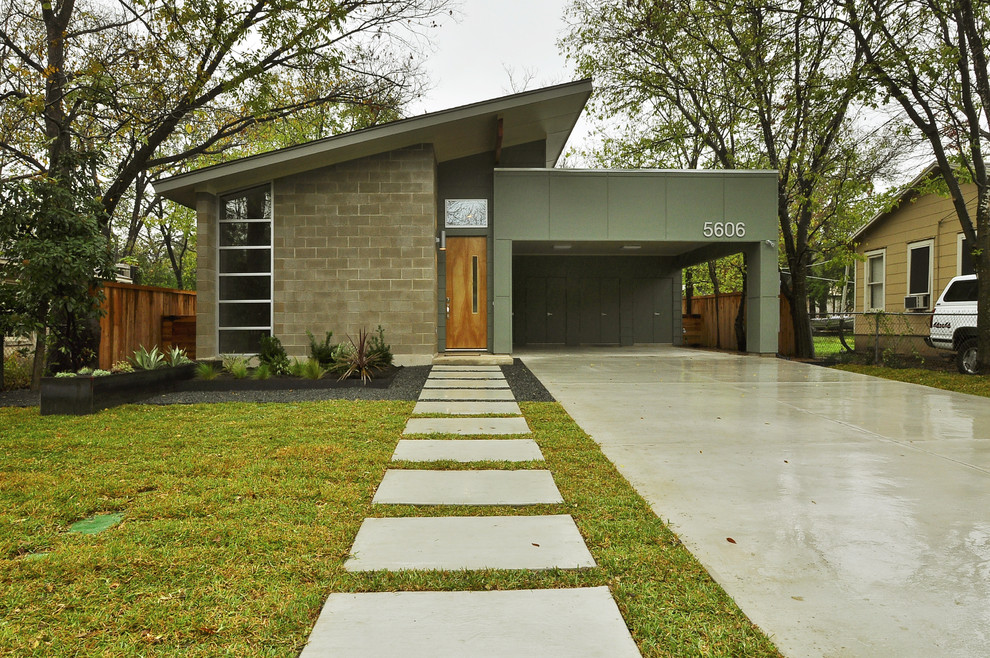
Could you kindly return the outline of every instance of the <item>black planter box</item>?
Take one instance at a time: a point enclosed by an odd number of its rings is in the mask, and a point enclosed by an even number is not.
[[[195,363],[180,366],[107,375],[103,376],[49,377],[41,378],[40,415],[83,415],[95,413],[100,410],[145,399],[154,395],[175,390],[178,383],[193,378],[195,371]]]
[[[263,380],[248,378],[237,379],[223,373],[213,380],[192,379],[178,383],[175,390],[180,391],[240,391],[257,390],[261,391],[276,390],[303,390],[358,387],[377,388],[388,388],[401,368],[392,366],[375,373],[372,379],[365,385],[358,376],[339,381],[337,375],[329,373],[316,380],[297,377],[273,377]]]

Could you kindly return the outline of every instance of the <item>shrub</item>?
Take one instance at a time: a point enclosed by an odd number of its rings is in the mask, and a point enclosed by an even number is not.
[[[391,352],[390,345],[385,342],[383,327],[379,325],[376,332],[370,336],[368,343],[368,359],[376,368],[383,369],[392,365],[394,358]]]
[[[308,379],[316,380],[321,378],[327,372],[316,358],[310,358],[302,365],[301,372],[301,376]]]
[[[267,366],[271,374],[278,375],[283,375],[288,374],[290,365],[289,359],[283,346],[278,338],[274,336],[261,336],[261,349],[259,355],[259,364]]]
[[[54,377],[59,378],[64,378],[75,377],[78,375],[74,372],[70,371],[64,371],[62,372],[55,373]]]
[[[87,376],[87,375],[91,375],[93,373],[93,369],[89,367],[81,367],[77,372],[78,375]]]
[[[359,331],[357,343],[349,337],[351,348],[343,361],[335,364],[335,370],[342,373],[338,379],[343,380],[354,374],[359,375],[364,385],[371,380],[373,371],[381,369],[381,366],[371,361],[369,354],[369,333],[363,329]]]
[[[312,333],[307,330],[307,334],[310,341],[310,345],[311,357],[320,363],[320,365],[325,367],[331,365],[333,361],[334,346],[331,342],[333,331],[326,332],[326,336],[322,343],[317,341]]]
[[[28,388],[31,382],[31,370],[32,364],[30,359],[24,358],[16,355],[12,355],[4,361],[4,388],[8,390]]]
[[[195,374],[197,378],[205,380],[212,380],[216,378],[220,372],[212,362],[201,362],[197,365]]]
[[[303,370],[305,366],[305,362],[300,362],[297,358],[293,357],[292,361],[289,367],[289,371],[292,376],[299,377],[303,377]]]
[[[129,362],[125,360],[121,360],[113,364],[110,372],[117,373],[125,373],[134,372],[134,368]]]
[[[153,370],[166,366],[164,356],[155,345],[150,352],[142,345],[135,351],[134,356],[129,359],[136,369]]]
[[[108,376],[112,374],[110,371],[108,371],[100,369],[97,369],[92,371],[92,376],[97,377]]]
[[[243,357],[236,357],[229,360],[225,360],[223,364],[224,369],[236,379],[243,379],[249,376],[249,368],[247,359]]]
[[[259,380],[268,380],[271,376],[271,367],[265,363],[261,363],[254,371],[253,375],[254,379]]]

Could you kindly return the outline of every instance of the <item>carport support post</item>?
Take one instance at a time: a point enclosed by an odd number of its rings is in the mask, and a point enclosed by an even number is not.
[[[779,315],[779,282],[777,248],[773,242],[761,241],[750,245],[744,250],[747,258],[747,297],[746,322],[747,352],[761,354],[776,354],[778,349]]]
[[[494,321],[493,325],[494,331],[493,350],[495,354],[512,354],[512,240],[502,239],[496,239],[494,246],[494,296],[493,305]]]

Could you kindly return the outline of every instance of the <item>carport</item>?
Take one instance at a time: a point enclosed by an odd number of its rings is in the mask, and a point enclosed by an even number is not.
[[[495,169],[493,206],[498,219],[494,227],[494,352],[509,353],[515,345],[629,345],[651,343],[681,344],[681,268],[740,252],[747,258],[747,349],[754,353],[776,353],[778,320],[777,228],[775,207],[777,174],[769,171],[708,171],[517,169]]]

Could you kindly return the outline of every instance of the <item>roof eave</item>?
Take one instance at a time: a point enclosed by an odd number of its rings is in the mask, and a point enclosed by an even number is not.
[[[195,197],[198,190],[214,193],[235,187],[244,187],[280,177],[399,148],[440,141],[443,133],[457,126],[469,131],[477,129],[487,119],[516,113],[529,130],[542,131],[542,138],[546,140],[546,163],[549,168],[556,163],[592,91],[591,79],[578,81],[471,104],[414,117],[286,148],[247,157],[155,181],[155,193],[189,207],[195,207]],[[475,147],[474,151],[481,152],[489,147]],[[534,110],[536,114],[528,115],[525,110]]]

